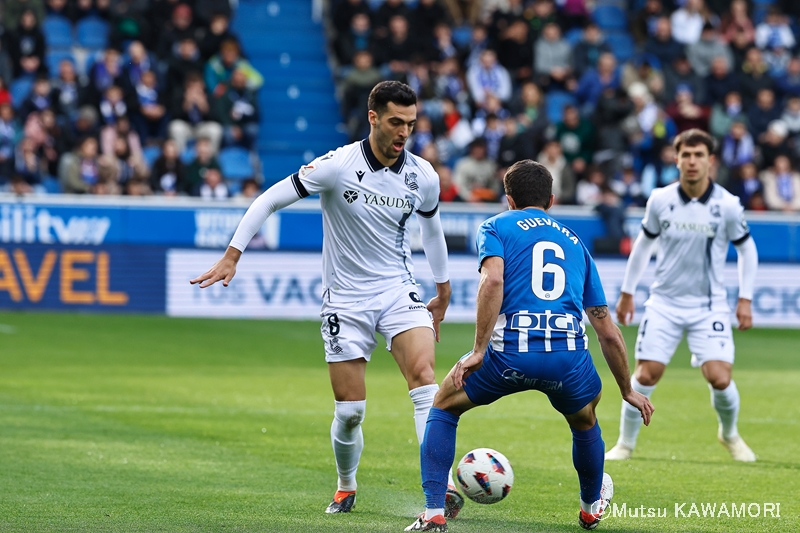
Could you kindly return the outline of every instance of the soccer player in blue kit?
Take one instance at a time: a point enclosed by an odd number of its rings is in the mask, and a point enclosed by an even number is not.
[[[546,167],[529,159],[515,163],[503,178],[510,210],[486,220],[480,227],[477,238],[481,276],[477,296],[476,332],[473,350],[459,360],[441,385],[429,415],[421,451],[422,486],[426,497],[426,510],[405,531],[447,531],[444,506],[448,477],[455,455],[455,436],[460,415],[474,407],[489,404],[504,396],[528,390],[545,392],[554,408],[564,416],[573,433],[573,461],[580,483],[579,524],[586,529],[596,528],[613,494],[613,481],[604,471],[604,445],[594,410],[601,397],[601,382],[588,351],[588,340],[582,318],[584,309],[598,337],[602,351],[624,400],[639,410],[646,426],[655,408],[646,397],[631,388],[625,341],[609,313],[604,293],[593,259],[577,236],[546,213],[553,203],[552,177]]]

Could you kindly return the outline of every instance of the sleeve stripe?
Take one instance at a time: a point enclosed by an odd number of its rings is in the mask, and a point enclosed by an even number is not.
[[[291,175],[292,183],[297,193],[300,198],[305,198],[309,196],[309,194],[300,180],[298,172]]]
[[[654,233],[648,230],[643,223],[642,228],[642,230],[648,238],[653,239],[657,238],[659,235],[659,233]]]
[[[733,241],[732,242],[733,245],[737,245],[741,244],[751,237],[750,233],[748,231],[746,234],[739,238]]]
[[[427,218],[431,218],[437,213],[439,206],[438,202],[435,207],[431,210],[429,211],[425,211],[417,210],[417,214],[421,216]]]

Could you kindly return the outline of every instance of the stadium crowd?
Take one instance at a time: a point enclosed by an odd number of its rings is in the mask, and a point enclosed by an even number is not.
[[[671,141],[675,134],[693,127],[709,131],[720,141],[713,177],[752,210],[800,211],[800,63],[797,40],[800,2],[793,0],[649,0],[383,0],[333,0],[328,23],[343,112],[352,140],[364,138],[369,130],[364,111],[369,90],[381,79],[398,79],[411,85],[420,97],[419,118],[409,149],[432,163],[441,177],[441,201],[497,202],[502,190],[501,176],[512,163],[524,158],[537,159],[552,171],[557,203],[593,206],[604,215],[611,236],[622,236],[621,210],[630,205],[643,206],[653,189],[678,180]]]
[[[218,200],[236,193],[252,196],[261,189],[255,178],[232,181],[226,180],[224,157],[255,159],[254,145],[259,126],[259,111],[256,94],[264,79],[243,56],[238,37],[228,28],[232,13],[229,0],[7,0],[3,6],[0,42],[0,189],[21,194],[36,192],[145,195],[153,194],[198,196]]]

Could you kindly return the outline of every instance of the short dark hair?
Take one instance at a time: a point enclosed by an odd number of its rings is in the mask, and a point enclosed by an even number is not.
[[[685,131],[677,135],[673,141],[673,145],[676,151],[679,153],[683,145],[691,147],[702,145],[706,146],[709,154],[714,154],[716,147],[716,140],[708,133],[699,129],[694,128]]]
[[[511,197],[518,208],[535,207],[547,208],[552,194],[552,187],[553,179],[548,169],[543,165],[535,161],[528,159],[516,162],[508,169],[504,177],[504,189],[506,194]]]
[[[385,111],[390,102],[402,106],[409,106],[417,104],[417,95],[408,85],[397,81],[382,81],[377,84],[370,93],[368,100],[368,109],[380,114]]]

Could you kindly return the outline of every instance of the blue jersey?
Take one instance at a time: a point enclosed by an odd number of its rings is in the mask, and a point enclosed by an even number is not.
[[[588,350],[588,342],[582,317],[584,308],[607,305],[605,296],[594,261],[583,244],[573,232],[559,223],[542,210],[531,208],[504,212],[485,221],[478,230],[477,243],[480,266],[485,258],[495,256],[504,258],[504,291],[502,304],[491,342],[495,351],[516,353]]]

